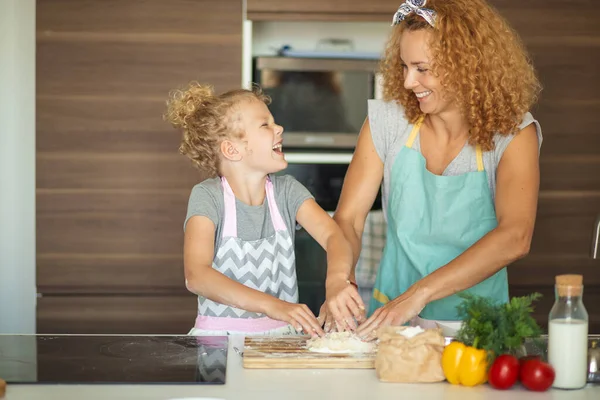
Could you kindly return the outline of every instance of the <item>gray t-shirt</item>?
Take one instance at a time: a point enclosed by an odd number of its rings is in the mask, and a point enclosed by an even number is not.
[[[184,224],[184,230],[189,219],[193,216],[204,216],[210,219],[216,227],[215,236],[215,250],[219,247],[221,240],[224,211],[224,196],[220,178],[210,178],[194,186],[189,197],[187,214]],[[308,190],[293,177],[289,175],[278,176],[270,175],[273,184],[275,199],[280,213],[293,239],[295,235],[297,211],[305,200],[314,198]],[[273,235],[274,231],[266,197],[264,203],[258,206],[247,205],[236,198],[237,233],[239,238],[249,241],[261,239]]]
[[[394,101],[388,102],[381,100],[368,100],[368,114],[373,143],[378,154],[384,165],[384,172],[382,198],[382,204],[384,215],[387,211],[387,205],[391,173],[393,165],[399,152],[405,144],[413,127],[407,120],[402,107]],[[483,152],[483,163],[487,176],[492,198],[495,199],[496,181],[496,171],[503,154],[515,135],[508,135],[496,134],[493,139],[495,144],[494,150]],[[449,176],[460,175],[469,172],[477,171],[477,164],[475,147],[466,143],[458,155],[447,167],[442,176]],[[533,117],[530,113],[526,113],[519,127],[521,130],[531,123],[535,123],[538,137],[538,144],[540,149],[542,142],[542,133],[540,124]],[[420,152],[420,134],[418,134],[413,144],[412,149]]]

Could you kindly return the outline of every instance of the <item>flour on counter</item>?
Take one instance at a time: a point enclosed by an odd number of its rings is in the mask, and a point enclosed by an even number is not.
[[[307,345],[308,350],[313,352],[328,353],[367,353],[375,351],[375,343],[362,341],[357,335],[350,332],[331,332],[333,333],[328,333],[323,337],[308,340]]]

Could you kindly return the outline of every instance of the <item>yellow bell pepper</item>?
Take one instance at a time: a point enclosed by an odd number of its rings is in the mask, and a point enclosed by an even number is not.
[[[487,382],[487,371],[488,367],[486,351],[465,345],[457,341],[453,341],[446,346],[442,355],[442,369],[447,380],[452,384],[468,386],[475,386]]]

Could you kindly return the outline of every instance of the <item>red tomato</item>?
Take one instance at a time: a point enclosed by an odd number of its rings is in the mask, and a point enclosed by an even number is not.
[[[497,357],[490,367],[488,374],[488,381],[492,387],[502,390],[508,389],[514,385],[519,376],[519,360],[511,355],[505,354]]]
[[[545,391],[551,386],[555,378],[555,372],[552,366],[549,364],[537,359],[527,360],[522,364],[520,372],[520,379],[522,384],[528,389],[534,391]]]
[[[528,361],[529,360],[540,360],[541,362],[541,356],[537,355],[528,355],[520,358],[519,359],[520,366],[522,366],[524,362]]]

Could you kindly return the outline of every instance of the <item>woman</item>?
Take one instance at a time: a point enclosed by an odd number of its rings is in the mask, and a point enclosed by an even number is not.
[[[483,0],[409,0],[398,9],[382,66],[384,81],[384,101],[370,100],[367,118],[361,130],[353,159],[348,169],[335,218],[352,245],[354,262],[358,259],[363,226],[382,181],[384,210],[388,227],[385,247],[366,321],[358,327],[357,333],[365,338],[382,326],[404,324],[417,319],[449,321],[457,319],[456,307],[461,300],[457,293],[465,291],[486,296],[500,302],[508,301],[507,265],[528,253],[535,221],[539,183],[539,154],[542,138],[540,126],[528,111],[536,100],[540,87],[522,44],[500,15]],[[353,312],[347,289],[328,293],[327,306],[334,319],[350,330]]]

